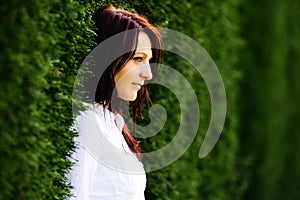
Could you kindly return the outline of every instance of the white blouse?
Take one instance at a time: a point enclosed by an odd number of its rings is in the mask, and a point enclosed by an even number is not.
[[[115,114],[106,109],[103,110],[103,106],[96,104],[86,104],[89,108],[77,117],[75,123],[79,135],[76,139],[76,143],[78,147],[72,158],[76,162],[67,177],[73,188],[72,192],[74,196],[69,199],[72,200],[144,200],[144,192],[146,185],[146,177],[143,165],[131,151],[128,146],[122,134],[122,129],[124,125],[124,120],[119,114]]]

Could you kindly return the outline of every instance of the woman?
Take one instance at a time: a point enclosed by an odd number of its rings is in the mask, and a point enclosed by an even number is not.
[[[96,63],[97,68],[101,68],[101,76],[97,84],[94,95],[89,95],[95,97],[88,103],[84,103],[89,108],[81,113],[76,119],[76,126],[79,136],[75,139],[78,147],[72,158],[76,159],[76,163],[69,173],[68,177],[73,188],[73,195],[72,199],[89,200],[93,199],[122,200],[139,200],[144,199],[144,192],[146,184],[146,176],[142,165],[140,161],[140,147],[138,143],[130,134],[122,116],[122,105],[127,101],[132,102],[132,110],[134,121],[137,114],[141,116],[142,108],[142,104],[144,97],[149,103],[148,86],[147,81],[152,80],[155,69],[150,63],[158,63],[161,57],[161,38],[159,32],[143,16],[110,6],[98,9],[93,17],[98,29],[97,36],[98,45],[104,43],[111,37],[114,42],[100,54],[95,55],[100,57],[100,61]],[[118,57],[106,67],[103,61],[106,56],[116,53],[117,50],[120,53]]]

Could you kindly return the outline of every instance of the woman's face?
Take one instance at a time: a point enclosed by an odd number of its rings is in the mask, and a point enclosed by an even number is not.
[[[150,66],[149,61],[152,57],[151,42],[149,38],[146,33],[140,32],[138,36],[138,40],[137,47],[135,54],[132,59],[128,61],[128,63],[116,74],[115,79],[116,86],[117,92],[118,97],[124,100],[129,101],[133,101],[136,99],[138,90],[140,90],[142,85],[143,85],[145,80],[149,80],[152,79],[152,74]]]

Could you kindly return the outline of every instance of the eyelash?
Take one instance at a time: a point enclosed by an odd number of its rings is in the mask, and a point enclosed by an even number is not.
[[[140,62],[144,59],[141,57],[134,57],[133,60],[135,61]]]

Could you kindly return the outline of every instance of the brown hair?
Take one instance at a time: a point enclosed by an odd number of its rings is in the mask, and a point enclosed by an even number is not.
[[[126,53],[114,60],[104,71],[97,85],[95,96],[95,102],[99,103],[113,112],[121,112],[121,106],[123,101],[115,96],[113,98],[115,85],[114,77],[134,55],[137,46],[138,34],[142,31],[146,33],[151,40],[152,48],[152,57],[150,62],[153,75],[155,75],[156,69],[156,64],[151,64],[152,63],[157,63],[160,61],[162,52],[161,47],[161,36],[159,30],[148,22],[146,18],[138,14],[121,9],[117,9],[112,6],[107,6],[97,10],[94,15],[93,18],[96,24],[97,29],[97,44],[99,44],[110,37],[117,34],[125,31],[132,30],[131,34],[124,34],[124,35],[118,46],[110,50],[127,49]],[[131,102],[134,121],[135,123],[137,114],[142,117],[143,100],[146,99],[148,105],[151,103],[148,91],[149,84],[145,84],[139,91],[136,99]],[[126,124],[123,127],[122,133],[131,151],[136,154],[138,158],[141,150],[140,146],[136,140],[131,135]],[[118,99],[118,103],[114,102],[112,107],[112,100]]]

